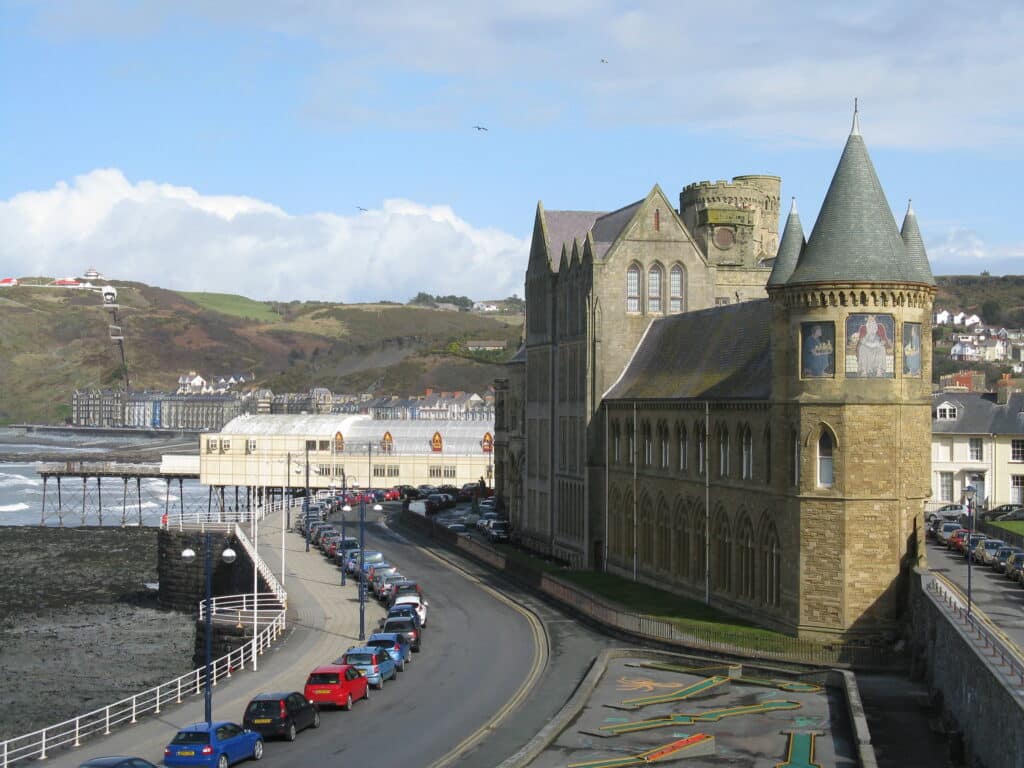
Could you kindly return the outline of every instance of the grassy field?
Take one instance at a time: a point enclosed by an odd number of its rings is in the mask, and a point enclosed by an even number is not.
[[[281,319],[279,315],[273,311],[268,303],[256,301],[243,296],[219,293],[197,292],[177,292],[183,297],[205,309],[237,318],[255,320],[262,322],[275,322]]]
[[[1012,522],[997,522],[993,523],[995,526],[1003,528],[1019,535],[1024,535],[1024,521],[1016,521]]]

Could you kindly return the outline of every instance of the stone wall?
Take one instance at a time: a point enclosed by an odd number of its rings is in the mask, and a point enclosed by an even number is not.
[[[203,550],[204,534],[197,531],[160,530],[158,548],[159,604],[162,608],[177,610],[198,616],[198,607],[205,594]],[[214,547],[212,563],[212,596],[238,594],[253,591],[253,565],[246,552],[234,538],[222,532],[213,532],[210,537]],[[230,566],[221,560],[220,554],[228,544],[237,554],[237,560]],[[190,564],[186,564],[180,555],[185,548],[192,548],[196,553],[196,559]],[[266,590],[266,585],[260,582],[261,591]]]
[[[909,627],[915,673],[922,675],[940,700],[944,716],[961,735],[969,765],[990,768],[1021,767],[1024,756],[1024,699],[1005,685],[989,658],[980,655],[960,626],[954,624],[924,588],[926,581],[934,577],[917,569],[914,574],[910,600],[911,620]]]

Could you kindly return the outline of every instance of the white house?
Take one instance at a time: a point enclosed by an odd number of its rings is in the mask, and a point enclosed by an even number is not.
[[[962,325],[968,327],[979,324],[982,322],[980,317],[975,314],[971,314],[963,319]]]
[[[950,323],[951,319],[951,313],[947,310],[942,310],[935,313],[934,320],[934,324],[939,325],[945,325]]]

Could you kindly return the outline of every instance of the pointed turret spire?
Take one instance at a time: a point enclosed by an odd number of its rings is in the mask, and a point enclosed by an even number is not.
[[[908,282],[934,284],[934,280],[910,259],[859,130],[858,114],[855,109],[853,127],[808,242],[787,284],[850,282]]]
[[[851,131],[851,136],[860,136],[859,116],[858,109],[858,101],[855,96],[854,106],[854,110]]]
[[[785,284],[789,279],[797,265],[800,254],[806,243],[794,196],[780,242],[772,270],[767,282],[768,286]]]
[[[918,273],[918,282],[933,283],[934,279],[931,271],[922,236],[918,225],[917,218],[912,206],[912,201],[908,200],[908,205],[904,221],[901,230],[901,235],[911,267]]]

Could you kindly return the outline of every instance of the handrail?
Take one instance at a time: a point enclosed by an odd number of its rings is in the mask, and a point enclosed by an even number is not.
[[[937,605],[944,606],[947,612],[962,628],[970,638],[977,651],[991,660],[1005,676],[1008,684],[1019,690],[1024,688],[1024,654],[1016,643],[1002,632],[978,606],[972,606],[970,617],[966,612],[966,598],[953,583],[939,573],[928,573],[925,578],[926,593],[932,593]]]
[[[206,674],[205,665],[179,677],[104,707],[27,734],[0,741],[0,768],[4,768],[29,759],[44,759],[55,749],[80,746],[83,740],[96,735],[110,735],[114,727],[135,723],[141,717],[148,714],[159,714],[168,705],[181,704],[188,695],[202,695],[205,685]],[[237,524],[230,523],[235,526],[234,532],[273,592],[257,595],[256,604],[259,626],[267,625],[256,634],[255,642],[248,642],[213,661],[211,665],[211,685],[216,686],[218,681],[230,677],[236,671],[242,670],[274,642],[287,628],[286,617],[287,595],[264,561],[259,558],[248,539]],[[239,594],[212,598],[213,617],[227,619],[233,615],[244,624],[252,625],[253,594]],[[200,618],[206,617],[202,607],[200,600]],[[251,611],[247,617],[242,614],[246,610]]]

